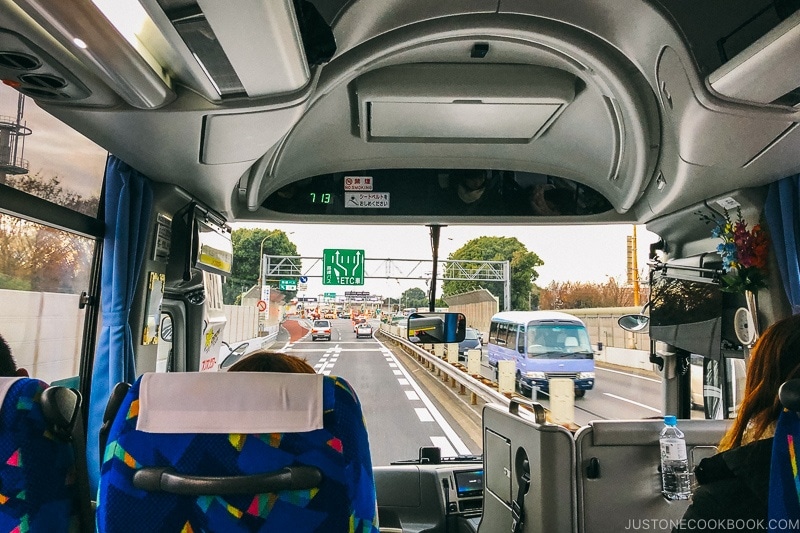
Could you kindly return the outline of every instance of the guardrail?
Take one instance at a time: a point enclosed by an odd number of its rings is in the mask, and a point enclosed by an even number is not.
[[[444,375],[445,381],[450,383],[452,387],[459,385],[461,389],[460,393],[465,394],[468,390],[472,396],[471,403],[475,406],[477,396],[487,403],[494,403],[508,407],[512,402],[523,405],[533,413],[537,412],[532,401],[514,393],[508,396],[499,392],[495,384],[489,385],[485,383],[486,378],[477,378],[470,375],[457,366],[431,353],[414,343],[407,340],[404,327],[381,324],[380,332],[395,343],[414,356],[427,367],[433,370],[439,375]]]

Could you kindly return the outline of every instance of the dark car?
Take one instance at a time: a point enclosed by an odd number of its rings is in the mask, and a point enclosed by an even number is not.
[[[466,334],[464,340],[459,343],[458,351],[460,360],[466,360],[467,350],[474,349],[481,349],[481,342],[478,331],[474,328],[466,327]]]

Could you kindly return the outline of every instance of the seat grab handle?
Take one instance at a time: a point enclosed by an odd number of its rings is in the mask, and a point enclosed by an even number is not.
[[[291,466],[271,473],[236,476],[207,477],[179,474],[171,467],[146,467],[135,472],[133,479],[134,487],[152,492],[165,492],[173,494],[197,496],[204,495],[218,495],[268,493],[284,490],[306,490],[319,486],[323,476],[318,468],[306,466]]]
[[[546,413],[544,407],[537,402],[527,401],[516,398],[512,398],[509,403],[509,413],[517,416],[521,416],[519,410],[521,406],[526,406],[532,413],[536,423],[541,425],[546,423]]]

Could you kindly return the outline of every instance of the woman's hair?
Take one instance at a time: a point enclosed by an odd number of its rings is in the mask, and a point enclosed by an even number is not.
[[[9,346],[2,336],[0,336],[0,376],[7,377],[13,377],[17,375],[17,368]]]
[[[316,373],[313,367],[304,359],[279,352],[262,350],[254,352],[236,363],[230,367],[229,372],[241,371],[244,372],[273,372],[296,373]]]
[[[720,452],[740,446],[746,430],[755,439],[759,439],[773,422],[777,420],[783,408],[778,397],[778,389],[787,380],[800,377],[800,315],[795,315],[772,324],[760,337],[752,350],[748,364],[744,396],[734,423],[721,440],[719,446]]]

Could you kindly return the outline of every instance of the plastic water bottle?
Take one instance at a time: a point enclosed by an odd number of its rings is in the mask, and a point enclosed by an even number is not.
[[[669,500],[686,500],[691,496],[691,483],[692,473],[690,472],[684,434],[676,426],[677,421],[675,416],[668,415],[664,417],[665,425],[660,434],[661,467],[662,477],[662,493]]]

